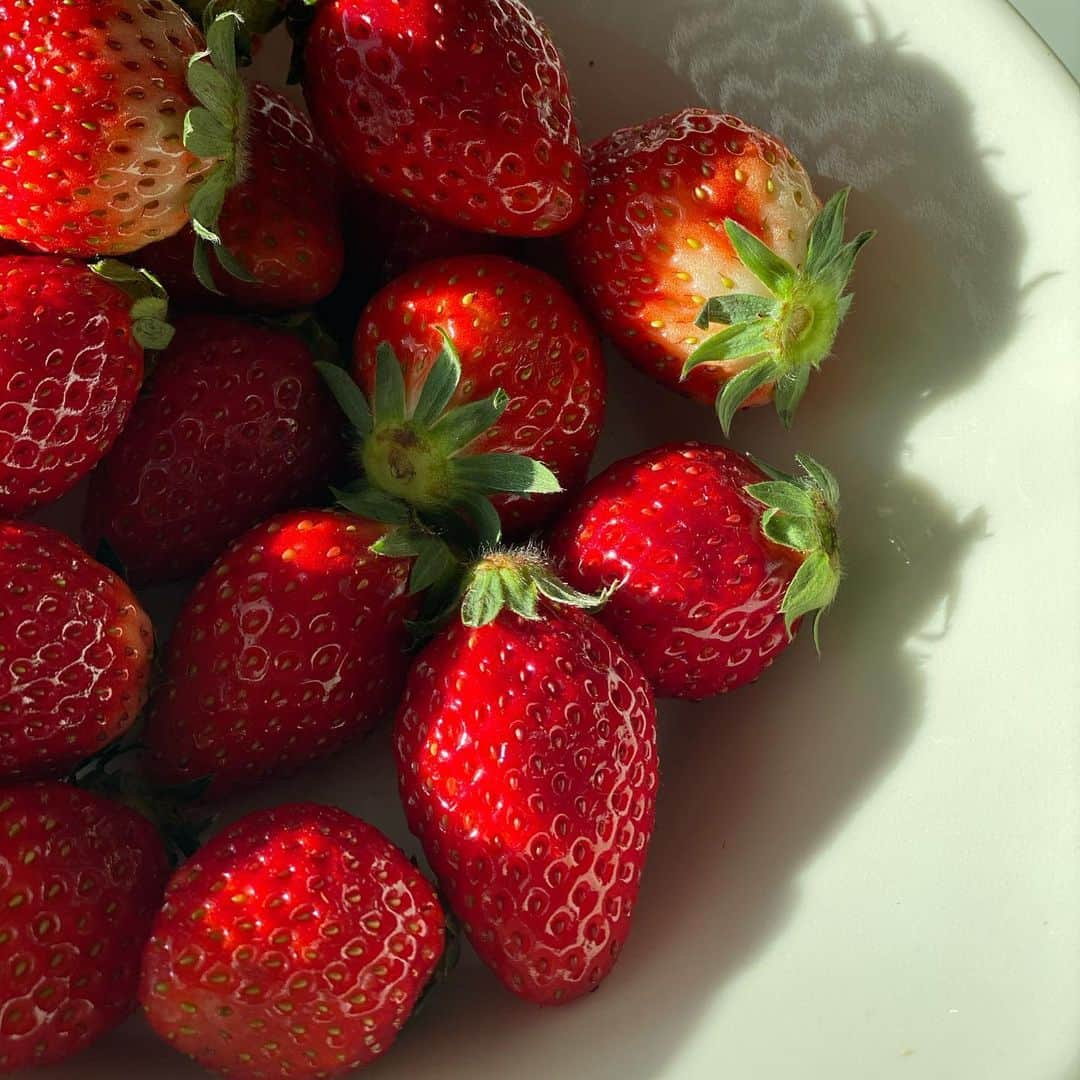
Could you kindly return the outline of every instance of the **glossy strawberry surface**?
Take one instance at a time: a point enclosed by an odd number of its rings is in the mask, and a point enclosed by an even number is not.
[[[126,584],[61,534],[43,526],[20,522],[0,522],[0,782],[62,775],[124,733],[134,721],[147,697],[154,638],[149,620]]]
[[[282,95],[259,82],[249,86],[247,161],[243,180],[227,194],[219,223],[222,241],[254,281],[244,281],[212,265],[213,281],[227,301],[254,310],[293,310],[309,306],[331,293],[340,278],[344,257],[338,167],[311,128],[306,117]],[[194,231],[190,226],[169,239],[142,249],[136,261],[158,275],[173,300],[187,305],[212,303],[215,298],[198,281],[193,273]]]
[[[320,495],[329,469],[342,448],[337,410],[316,373],[311,347],[295,332],[231,317],[192,315],[178,320],[175,338],[162,356],[121,437],[94,475],[86,508],[85,535],[92,550],[102,537],[111,544],[133,581],[148,582],[179,578],[203,571],[232,539],[276,511]]]
[[[432,975],[444,948],[444,918],[433,888],[399,850],[377,830],[339,809],[297,803],[249,815],[213,839],[173,877],[145,953],[140,997],[150,1023],[171,1044],[207,1068],[236,1080],[270,1077],[320,1078],[340,1075],[373,1061],[389,1048]]]
[[[63,1061],[82,1050],[127,1017],[135,1005],[141,955],[170,870],[164,848],[152,824],[132,810],[66,784],[44,783],[0,788],[0,973],[0,1073]]]
[[[564,67],[546,31],[518,0],[327,0],[317,8],[306,42],[304,91],[317,128],[356,180],[461,227],[522,236],[548,235],[570,227],[583,209],[585,177]]]
[[[143,377],[144,355],[132,332],[131,299],[120,289],[75,261],[43,256],[0,255],[0,514],[16,515],[60,497],[88,473],[112,445],[130,413]]]
[[[588,206],[580,225],[565,239],[569,260],[583,299],[601,328],[638,367],[667,385],[711,405],[719,387],[748,361],[703,365],[681,383],[682,364],[707,335],[695,323],[707,298],[739,294],[769,295],[763,285],[737,257],[723,226],[726,219],[734,219],[797,268],[805,259],[810,228],[819,206],[804,168],[781,142],[739,119],[698,107],[614,132],[590,148],[586,155],[590,179]],[[747,404],[768,402],[772,387],[762,387]]]
[[[548,465],[568,493],[583,483],[602,425],[607,381],[599,343],[580,309],[558,283],[544,273],[498,256],[462,256],[417,267],[381,290],[367,306],[355,333],[354,376],[368,394],[374,391],[377,346],[389,341],[402,365],[409,402],[414,403],[441,345],[437,327],[449,334],[459,353],[462,376],[451,405],[482,399],[501,388],[510,398],[502,418],[470,444],[465,453],[509,452],[528,455]],[[564,494],[496,496],[493,501],[508,532],[525,532],[547,520],[567,498]]]
[[[616,463],[592,480],[552,531],[551,549],[563,578],[580,589],[595,591],[617,582],[619,586],[597,616],[634,654],[659,695],[699,699],[754,681],[790,643],[781,606],[786,590],[803,561],[803,554],[768,540],[760,528],[764,507],[743,489],[767,479],[766,474],[741,454],[724,447],[679,443],[656,448]]]
[[[185,115],[194,103],[184,81],[189,57],[203,47],[202,35],[174,0],[0,0],[0,63],[7,75],[0,86],[0,236],[46,251],[85,256],[127,253],[177,232],[188,220],[187,205],[196,184],[212,163],[193,156],[182,144]]]
[[[627,938],[653,824],[658,771],[653,700],[646,680],[618,642],[590,616],[545,605],[538,620],[528,620],[507,611],[477,630],[457,622],[439,635],[415,661],[394,729],[400,790],[410,828],[419,837],[444,894],[481,958],[515,994],[542,1004],[562,1003],[595,989],[612,968]]]
[[[165,681],[151,703],[145,734],[150,774],[161,783],[177,783],[213,777],[209,798],[218,798],[332,753],[349,739],[361,735],[392,711],[406,674],[407,620],[415,614],[415,600],[407,594],[408,560],[377,556],[369,550],[386,528],[340,512],[290,511],[257,527],[232,544],[198,583],[182,611],[166,654]]]

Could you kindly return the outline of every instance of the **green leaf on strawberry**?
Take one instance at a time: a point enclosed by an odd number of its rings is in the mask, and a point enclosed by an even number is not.
[[[363,472],[364,487],[341,499],[345,507],[400,526],[410,508],[421,526],[433,532],[446,532],[450,518],[468,524],[474,549],[497,542],[502,532],[490,496],[497,493],[559,493],[559,480],[545,464],[525,455],[512,453],[469,453],[470,445],[501,418],[510,398],[500,389],[481,399],[450,407],[462,375],[457,349],[449,336],[440,330],[442,345],[412,405],[408,402],[402,368],[391,345],[383,341],[377,349],[375,385],[371,400],[341,368],[320,362],[318,368],[353,427],[357,442],[354,455]]]
[[[235,11],[228,10],[218,13],[212,7],[208,14],[205,49],[190,56],[187,74],[188,88],[200,104],[187,111],[184,121],[183,139],[186,149],[201,157],[216,159],[216,163],[196,190],[189,205],[192,226],[196,234],[193,269],[200,283],[211,292],[220,293],[213,280],[209,259],[211,248],[218,262],[230,275],[244,281],[254,280],[222,243],[218,230],[218,223],[226,193],[243,179],[246,164],[244,150],[248,132],[248,110],[247,93],[237,71],[238,35],[244,19]]]
[[[805,558],[789,584],[780,608],[789,634],[795,622],[804,615],[815,613],[813,632],[815,646],[820,648],[819,635],[821,618],[835,599],[842,575],[837,528],[839,505],[839,486],[831,472],[806,454],[795,457],[803,472],[802,476],[787,475],[754,461],[771,479],[746,486],[746,493],[767,508],[761,519],[761,529],[769,540],[804,554]]]
[[[851,296],[844,293],[859,251],[875,234],[867,230],[844,244],[843,231],[849,189],[844,188],[828,201],[812,223],[805,266],[798,270],[732,218],[725,220],[724,229],[738,259],[762,284],[770,295],[737,294],[710,298],[704,304],[696,325],[704,329],[716,322],[727,326],[698,345],[686,360],[682,374],[684,379],[701,364],[747,359],[747,367],[725,383],[716,397],[717,414],[726,435],[737,410],[761,387],[775,382],[775,408],[788,428],[806,388],[811,370],[817,369],[832,348],[840,323],[850,308]]]
[[[132,333],[138,343],[145,349],[158,351],[167,347],[174,334],[174,329],[168,322],[168,295],[157,277],[147,270],[133,267],[116,259],[104,259],[90,264],[89,269],[100,277],[121,288],[133,300],[130,312],[132,323]]]

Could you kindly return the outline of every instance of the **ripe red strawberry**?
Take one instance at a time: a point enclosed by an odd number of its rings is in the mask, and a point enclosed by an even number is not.
[[[124,733],[134,721],[146,699],[154,641],[150,622],[126,584],[61,534],[43,526],[19,522],[0,522],[0,576],[3,601],[0,605],[0,782],[62,775]]]
[[[389,1048],[432,977],[445,948],[444,916],[432,887],[402,853],[376,829],[341,810],[313,804],[296,804],[250,814],[211,840],[173,878],[144,954],[140,999],[150,1023],[163,1038],[207,1068],[235,1080],[285,1076],[299,1080],[336,1077],[375,1060]]]
[[[221,240],[247,274],[243,280],[219,268],[212,269],[213,283],[228,301],[255,310],[296,310],[316,303],[335,289],[341,274],[344,256],[337,167],[301,113],[287,99],[259,82],[249,86],[248,157],[244,179],[230,190],[225,199],[219,222]],[[173,237],[143,249],[136,260],[158,276],[175,302],[204,304],[211,298],[192,270],[196,235],[190,226]]]
[[[568,583],[587,590],[618,586],[598,617],[634,655],[660,695],[698,699],[753,682],[789,644],[802,616],[815,612],[815,642],[820,618],[834,599],[841,575],[836,527],[839,492],[831,473],[808,457],[796,457],[805,476],[784,476],[729,449],[685,443],[662,446],[616,463],[592,481],[553,531],[552,550]]]
[[[4,69],[9,75],[0,91],[0,235],[40,250],[83,256],[127,253],[179,231],[190,218],[199,220],[211,238],[222,195],[241,172],[244,94],[236,73],[233,17],[226,16],[209,31],[209,54],[203,54],[203,37],[174,0],[0,0],[0,36]]]
[[[349,225],[353,247],[366,265],[376,264],[375,279],[380,287],[425,262],[464,255],[509,254],[513,240],[492,234],[465,230],[366,189],[356,188],[348,195]]]
[[[591,990],[609,973],[627,937],[653,824],[658,773],[653,699],[647,682],[623,648],[598,622],[572,607],[590,601],[555,581],[529,552],[490,556],[474,570],[459,620],[438,635],[414,663],[396,723],[395,740],[400,790],[410,828],[420,840],[447,900],[482,959],[514,993],[543,1004],[563,1003]]]
[[[63,1061],[124,1020],[135,1006],[141,955],[170,870],[163,845],[154,827],[136,812],[70,785],[47,783],[0,788],[0,1050],[0,1073]]]
[[[89,472],[111,446],[130,413],[143,376],[144,348],[161,348],[172,332],[164,323],[166,304],[163,293],[152,279],[110,259],[93,268],[55,257],[0,255],[0,383],[5,389],[0,405],[0,514],[14,515],[59,498]]]
[[[837,193],[822,210],[803,167],[780,141],[733,117],[693,108],[617,132],[597,143],[587,155],[591,185],[586,215],[566,243],[571,265],[585,299],[603,329],[638,367],[662,382],[706,403],[715,400],[725,432],[737,408],[774,400],[781,418],[788,425],[813,369],[826,357],[852,298],[844,292],[857,252],[873,233],[842,243],[847,191]]]
[[[370,486],[433,516],[461,510],[476,523],[487,540],[499,537],[498,511],[508,532],[523,533],[547,520],[565,500],[563,493],[582,484],[600,432],[605,398],[605,371],[598,341],[574,302],[555,281],[541,272],[497,256],[469,256],[424,265],[387,286],[368,304],[356,332],[353,373],[375,408],[364,415],[349,414],[362,438],[356,454]],[[347,412],[360,394],[331,369],[325,372]],[[360,512],[377,512],[364,497],[349,504]]]
[[[176,337],[165,351],[125,430],[93,476],[83,531],[91,551],[103,537],[111,544],[132,580],[141,583],[179,578],[203,571],[230,541],[274,512],[310,499],[325,485],[327,474],[341,447],[339,415],[316,370],[312,347],[293,330],[226,317],[194,315],[178,320]]]
[[[409,561],[375,554],[370,547],[387,533],[385,527],[350,515],[316,510],[285,513],[256,528],[232,544],[197,585],[182,612],[166,653],[166,680],[151,702],[145,734],[150,774],[159,783],[178,784],[213,776],[207,796],[217,799],[337,751],[349,739],[364,733],[392,710],[406,673],[407,620],[415,614],[416,602],[408,593]]]
[[[440,3],[403,4],[396,0],[327,0],[316,8],[306,41],[304,91],[317,128],[356,180],[460,227],[522,237],[552,234],[570,228],[583,208],[585,177],[564,67],[547,32],[519,0],[444,0]]]

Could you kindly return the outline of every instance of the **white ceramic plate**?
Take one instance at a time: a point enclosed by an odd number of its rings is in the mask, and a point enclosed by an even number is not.
[[[634,933],[618,968],[595,996],[564,1009],[538,1010],[509,997],[471,955],[371,1074],[387,1080],[610,1080],[802,1080],[1074,1080],[1080,1076],[1080,743],[1080,565],[1080,399],[1080,126],[1077,87],[1018,16],[1001,0],[618,0],[534,0],[567,58],[585,137],[698,101],[735,113],[784,137],[827,192],[852,183],[851,227],[880,230],[855,272],[856,303],[835,356],[812,385],[790,438],[765,409],[736,421],[736,441],[781,464],[802,447],[833,466],[844,484],[848,580],[825,630],[822,661],[804,641],[757,686],[705,706],[663,708],[663,788],[658,825]],[[308,796],[342,803],[415,851],[397,805],[385,731],[341,759],[265,794],[260,803]],[[719,436],[709,413],[651,385],[614,358],[611,421],[598,464],[668,438]],[[191,1078],[200,1074],[134,1020],[82,1059],[39,1076]]]

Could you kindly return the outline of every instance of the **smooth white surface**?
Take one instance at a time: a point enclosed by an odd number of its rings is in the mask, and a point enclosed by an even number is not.
[[[567,1009],[538,1011],[504,994],[471,956],[371,1074],[387,1080],[714,1080],[1075,1080],[1080,1074],[1080,570],[1076,555],[1080,524],[1080,304],[1080,129],[1077,88],[1004,0],[608,0],[534,0],[567,58],[586,137],[700,100],[779,132],[803,158],[823,193],[853,183],[851,229],[879,228],[855,275],[856,303],[835,355],[811,387],[790,437],[764,409],[736,421],[735,440],[782,465],[801,447],[833,466],[844,485],[849,578],[825,630],[823,660],[803,641],[758,686],[704,706],[663,708],[663,788],[658,829],[635,930],[620,966],[595,996]],[[267,793],[260,802],[312,796],[344,803],[414,850],[397,807],[384,732],[345,757]],[[600,463],[669,437],[720,437],[709,414],[611,362],[616,392]],[[199,1076],[135,1021],[84,1058],[40,1077]]]

